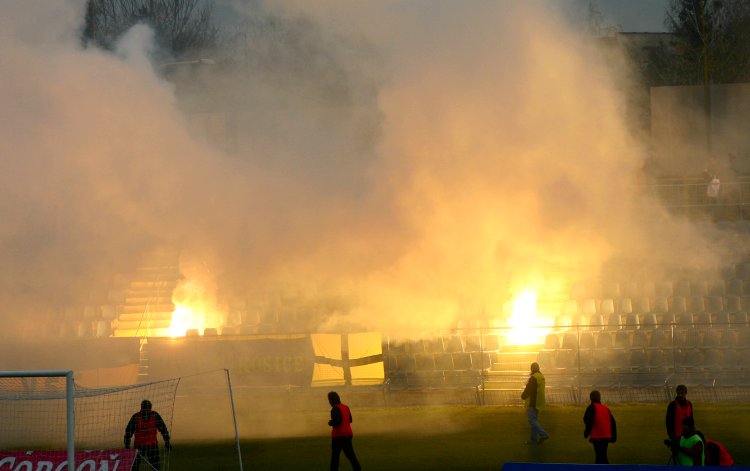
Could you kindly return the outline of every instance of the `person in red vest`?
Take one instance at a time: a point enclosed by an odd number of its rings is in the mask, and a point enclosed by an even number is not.
[[[673,442],[678,441],[682,435],[683,431],[683,421],[688,417],[694,420],[692,403],[686,399],[687,391],[687,387],[681,384],[676,387],[676,397],[668,406],[666,414],[666,428],[669,439]]]
[[[139,470],[141,462],[144,458],[151,467],[156,470],[160,470],[160,460],[157,436],[157,431],[161,434],[164,440],[165,449],[169,451],[171,448],[170,436],[165,423],[159,413],[152,410],[152,403],[148,400],[142,400],[140,411],[132,415],[125,429],[124,444],[126,449],[130,448],[131,438],[133,438],[133,444],[137,452],[132,468],[135,471]]]
[[[698,434],[705,444],[705,466],[734,466],[735,462],[724,445],[716,441],[705,439],[704,435],[700,431],[696,431],[696,434]]]
[[[360,471],[361,467],[354,451],[352,443],[353,437],[353,432],[351,426],[353,420],[351,412],[348,406],[342,404],[338,393],[332,391],[328,393],[328,401],[332,408],[330,413],[331,419],[327,424],[332,427],[332,451],[330,465],[330,471],[337,471],[339,468],[339,461],[341,450],[345,455],[350,462],[354,471]]]
[[[593,390],[590,394],[591,403],[587,408],[584,414],[583,420],[585,425],[584,438],[588,438],[592,444],[595,452],[595,464],[609,464],[607,453],[609,443],[615,443],[617,438],[616,421],[609,408],[601,403],[601,396],[599,391]]]

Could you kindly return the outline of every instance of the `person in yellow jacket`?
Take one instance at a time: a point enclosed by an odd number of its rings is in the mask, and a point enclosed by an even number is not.
[[[677,455],[677,463],[682,466],[705,466],[705,449],[703,441],[700,436],[696,431],[694,421],[692,417],[686,417],[683,421],[683,433],[679,441],[679,447]]]
[[[539,422],[538,418],[539,410],[543,408],[545,404],[545,379],[540,370],[539,364],[535,362],[530,365],[531,373],[526,385],[521,395],[521,399],[525,401],[527,412],[527,418],[530,425],[530,439],[525,443],[532,445],[541,444],[549,438],[549,434],[545,431]]]
[[[583,419],[585,426],[583,437],[588,439],[592,443],[595,453],[595,464],[609,464],[607,453],[609,443],[615,443],[617,438],[616,421],[609,408],[605,405],[601,403],[601,393],[597,390],[590,391],[590,404],[585,411]]]

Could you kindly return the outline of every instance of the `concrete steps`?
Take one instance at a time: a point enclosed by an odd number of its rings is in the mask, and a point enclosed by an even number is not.
[[[114,337],[150,337],[169,336],[169,331],[175,306],[172,301],[172,293],[182,277],[179,271],[179,252],[171,249],[163,249],[151,253],[144,257],[140,265],[130,275],[121,277],[123,286],[117,293],[122,301],[118,313]]]

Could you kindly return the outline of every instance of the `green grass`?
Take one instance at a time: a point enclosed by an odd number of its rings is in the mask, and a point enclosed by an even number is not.
[[[557,463],[593,463],[594,455],[592,447],[582,436],[584,406],[551,406],[541,412],[540,420],[552,438],[540,446],[527,446],[528,428],[524,409],[517,407],[479,407],[438,406],[422,407],[354,410],[355,450],[365,470],[444,470],[499,470],[505,461]],[[309,413],[308,421],[320,418],[321,426],[317,435],[282,438],[245,440],[241,444],[245,471],[328,469],[330,442],[326,423],[328,410],[324,408],[320,413]],[[670,452],[665,446],[664,405],[610,405],[618,424],[618,442],[610,446],[609,457],[611,464],[666,464]],[[701,405],[695,412],[697,427],[708,437],[724,443],[739,465],[750,464],[750,428],[747,424],[750,417],[750,405]],[[201,444],[193,443],[180,444],[176,438],[175,449],[172,453],[170,469],[174,471],[239,469],[234,444],[222,443]],[[342,470],[351,469],[342,454]]]

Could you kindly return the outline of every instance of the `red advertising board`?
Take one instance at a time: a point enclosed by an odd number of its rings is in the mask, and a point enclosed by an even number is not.
[[[56,450],[52,451],[44,450],[34,450],[32,451],[22,451],[0,452],[0,471],[68,471],[67,451]],[[136,452],[134,449],[113,449],[111,450],[83,451],[75,451],[75,471],[130,471]]]

